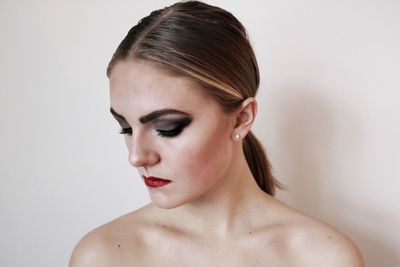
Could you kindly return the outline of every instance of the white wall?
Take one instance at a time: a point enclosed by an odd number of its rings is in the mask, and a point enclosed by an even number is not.
[[[369,266],[400,266],[400,198],[399,194],[400,134],[400,106],[396,105],[400,98],[400,2],[394,0],[302,1],[291,0],[269,1],[222,1],[209,1],[233,12],[247,27],[258,56],[262,78],[262,91],[259,95],[260,109],[255,131],[267,148],[277,177],[289,187],[289,191],[279,193],[279,198],[295,207],[335,226],[350,235],[359,245]],[[173,1],[58,1],[43,0],[33,1],[1,0],[0,5],[0,117],[1,121],[0,166],[0,266],[66,266],[72,249],[80,237],[94,227],[145,204],[148,200],[146,191],[128,162],[122,137],[117,134],[118,127],[109,114],[108,83],[104,72],[112,53],[129,28],[152,10],[167,5]]]

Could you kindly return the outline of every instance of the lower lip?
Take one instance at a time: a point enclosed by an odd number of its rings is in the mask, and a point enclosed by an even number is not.
[[[172,181],[154,177],[144,177],[144,181],[147,186],[150,187],[155,188],[164,186],[170,183]]]

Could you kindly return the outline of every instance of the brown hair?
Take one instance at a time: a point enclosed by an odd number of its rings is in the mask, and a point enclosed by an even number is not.
[[[153,12],[149,15],[140,20],[138,24],[131,28],[127,35],[122,41],[115,52],[107,68],[107,76],[109,76],[115,64],[119,61],[133,59],[141,59],[155,61],[168,70],[190,78],[201,84],[205,91],[217,101],[225,112],[231,112],[237,109],[246,98],[256,96],[259,84],[259,71],[255,55],[248,39],[246,31],[242,24],[230,13],[220,8],[197,1],[184,1]],[[272,175],[271,168],[261,144],[250,131],[243,141],[243,148],[246,160],[257,183],[261,189],[270,195],[274,195],[275,187],[280,185]]]

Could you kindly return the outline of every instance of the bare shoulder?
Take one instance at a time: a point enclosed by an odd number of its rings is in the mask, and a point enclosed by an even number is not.
[[[129,261],[130,266],[135,266],[135,262],[139,263],[141,256],[141,238],[140,234],[141,222],[137,219],[140,212],[136,211],[120,217],[91,231],[82,238],[75,247],[72,253],[70,260],[69,267],[79,267],[94,266],[98,267],[107,266],[126,266]]]
[[[293,258],[307,266],[323,266],[360,267],[364,266],[361,255],[357,247],[352,240],[340,232],[333,228],[320,222],[311,220],[300,222],[298,225],[293,227],[293,234],[290,243],[290,248],[294,255]]]
[[[291,257],[295,266],[315,266],[334,267],[338,266],[345,267],[362,267],[364,266],[361,254],[354,242],[347,236],[331,226],[324,223],[290,208],[286,207],[285,212],[287,216],[286,220],[282,227],[285,228],[285,240],[287,251]]]
[[[92,231],[83,237],[78,243],[75,247],[72,253],[70,260],[69,266],[72,267],[97,266],[110,266],[111,260],[109,253],[110,246],[108,242],[104,238],[101,232],[97,229]]]

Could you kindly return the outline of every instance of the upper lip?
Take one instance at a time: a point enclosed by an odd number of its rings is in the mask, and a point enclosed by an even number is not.
[[[158,179],[167,181],[171,181],[170,180],[163,178],[155,176],[150,176],[142,175],[143,178],[148,179]]]

